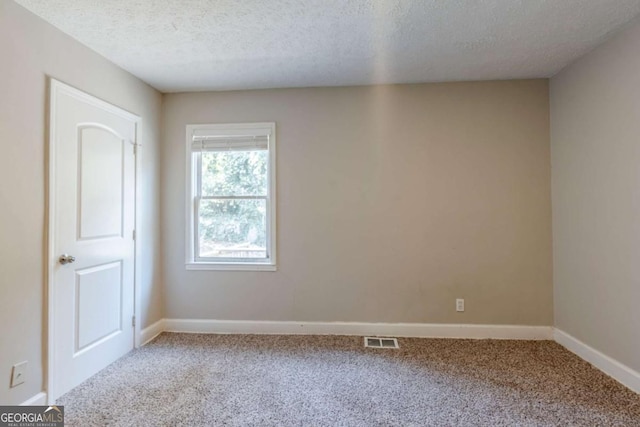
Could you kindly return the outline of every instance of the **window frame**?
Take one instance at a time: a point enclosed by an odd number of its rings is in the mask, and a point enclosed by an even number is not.
[[[186,124],[186,194],[185,265],[187,270],[218,270],[241,271],[277,271],[276,230],[276,126],[274,122],[255,123],[196,124]],[[267,194],[266,199],[267,210],[266,227],[267,242],[266,247],[268,259],[250,258],[243,260],[239,258],[223,258],[216,260],[209,258],[198,258],[196,247],[199,243],[198,233],[198,210],[196,205],[200,196],[200,172],[201,157],[193,155],[192,143],[196,133],[200,134],[205,133],[213,137],[236,136],[268,136]]]

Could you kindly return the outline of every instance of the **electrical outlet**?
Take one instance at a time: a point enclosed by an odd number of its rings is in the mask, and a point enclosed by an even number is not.
[[[464,303],[464,299],[456,299],[456,311],[459,312],[464,312],[465,310]]]
[[[27,361],[25,361],[14,365],[12,369],[11,382],[11,387],[14,387],[25,382],[26,377],[26,373]]]

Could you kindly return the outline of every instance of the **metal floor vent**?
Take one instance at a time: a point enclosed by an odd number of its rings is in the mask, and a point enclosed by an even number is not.
[[[396,338],[384,338],[368,337],[364,338],[365,343],[365,347],[375,348],[392,349],[398,349],[399,347],[398,342]]]

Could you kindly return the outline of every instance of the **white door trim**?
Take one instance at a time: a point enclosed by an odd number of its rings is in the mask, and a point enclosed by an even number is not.
[[[140,179],[141,129],[142,118],[98,98],[88,94],[49,76],[49,87],[47,105],[49,110],[48,119],[48,133],[46,137],[48,145],[48,181],[46,198],[47,202],[47,259],[45,283],[45,292],[47,327],[46,366],[45,370],[47,397],[48,404],[54,404],[54,395],[48,391],[53,390],[55,366],[54,353],[55,342],[54,331],[54,318],[55,310],[53,294],[50,290],[57,258],[55,251],[55,185],[56,167],[54,154],[56,149],[54,137],[57,111],[54,102],[59,93],[65,93],[85,102],[110,112],[116,115],[135,122],[136,130],[137,155],[135,157],[135,222],[136,238],[134,244],[134,314],[136,321],[134,329],[134,347],[139,347],[141,343],[141,323],[140,319],[141,305],[141,250],[140,237],[142,192]]]

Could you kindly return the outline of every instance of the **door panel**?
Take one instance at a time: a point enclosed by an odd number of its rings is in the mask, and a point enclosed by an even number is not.
[[[124,155],[127,142],[121,137],[104,128],[92,126],[80,126],[78,135],[79,153],[78,163],[79,177],[79,236],[81,240],[118,236],[122,237],[124,209],[123,198],[123,177],[126,165]]]
[[[122,321],[122,290],[123,286],[122,267],[122,262],[121,261],[93,267],[76,271],[76,337],[76,347],[74,356],[79,352],[107,337],[115,333],[121,332],[123,328]]]
[[[54,400],[131,350],[134,345],[134,329],[132,323],[134,311],[134,247],[133,233],[135,221],[135,149],[138,118],[123,110],[52,79],[51,88],[50,146],[51,166],[50,214],[51,258],[49,286],[51,372],[49,393]],[[72,263],[60,262],[59,257],[64,254],[72,255],[76,260]]]

